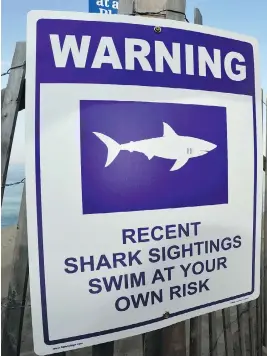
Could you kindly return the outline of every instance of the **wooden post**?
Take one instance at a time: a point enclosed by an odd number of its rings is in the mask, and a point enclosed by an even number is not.
[[[114,346],[114,342],[109,342],[105,343],[93,346],[92,349],[92,356],[113,356]]]
[[[247,307],[248,309],[247,304],[242,304],[237,306],[237,311],[238,329],[239,339],[239,343],[241,354],[242,356],[246,356],[246,333],[245,318],[247,311],[248,313]]]
[[[252,301],[248,303],[249,322],[249,339],[250,355],[252,356],[256,356],[256,347],[255,338],[256,340],[255,331],[255,301]]]
[[[161,356],[175,356],[177,355],[182,356],[186,356],[186,329],[185,322],[181,322],[178,324],[176,324],[162,330],[163,337],[161,351]],[[186,0],[167,0],[166,7],[167,11],[166,12],[166,18],[178,21],[185,21]]]
[[[159,331],[158,330],[144,335],[144,344],[145,356],[173,356],[177,355],[182,356],[186,356],[186,339],[185,322],[181,322],[180,324],[173,325]],[[119,7],[119,13],[131,15],[133,11],[138,15],[146,14],[144,16],[161,17],[178,21],[185,21],[185,14],[186,0],[160,0],[136,0],[133,7],[133,0],[120,0]]]
[[[13,256],[13,260],[9,288],[7,301],[4,305],[1,317],[2,321],[2,342],[1,346],[3,356],[20,356],[21,340],[24,314],[28,280],[28,261],[27,228],[26,205],[26,193],[24,187],[20,209],[19,218]],[[7,87],[1,91],[1,100],[2,104],[1,117],[2,126],[1,147],[1,154],[2,162],[1,167],[2,189],[2,201],[3,199],[4,189],[15,129],[18,111],[23,109],[25,104],[23,99],[25,96],[25,78],[26,42],[17,42],[8,81]],[[57,354],[59,356],[65,356],[65,352]]]
[[[262,356],[262,326],[261,311],[262,313],[260,302],[260,296],[256,301],[256,340],[256,355],[258,356]]]
[[[231,327],[230,308],[227,308],[222,310],[223,325],[224,333],[225,353],[226,356],[234,356],[234,344],[232,332]]]
[[[199,317],[195,317],[190,319],[190,350],[189,355],[192,356],[201,356],[202,352],[201,350],[202,344],[201,342],[202,338],[202,318],[200,315]]]
[[[265,167],[265,190],[264,211],[264,274],[263,278],[264,288],[264,344],[267,348],[267,170]],[[267,157],[267,98],[266,96],[265,107],[266,116],[265,119],[265,141],[266,139],[265,146],[265,157]]]
[[[209,322],[209,355],[212,356],[217,356],[218,352],[217,351],[217,346],[218,342],[217,335],[217,327],[216,312],[214,312],[208,314]]]
[[[27,234],[26,202],[25,186],[23,191],[16,238],[14,250],[13,261],[7,302],[4,308],[2,328],[2,356],[20,356],[21,340],[25,306],[28,281],[28,257]],[[55,354],[58,356],[66,356],[65,352]]]
[[[190,321],[190,350],[189,354],[193,356],[201,356],[202,352],[201,348],[202,346],[201,342],[202,338],[202,318],[200,315],[199,317],[191,318]],[[201,25],[203,24],[203,20],[202,15],[199,9],[195,7],[194,12],[194,23],[197,24]]]
[[[264,280],[263,261],[263,256],[264,256],[263,252],[263,248],[261,245],[261,274],[260,272],[261,280],[260,296],[256,301],[256,334],[257,332],[256,341],[256,346],[257,354],[258,356],[262,356],[263,338],[264,340],[263,329],[263,323],[262,325],[264,315],[263,312],[263,307],[264,303],[263,298],[263,290],[264,292],[263,284]],[[263,90],[261,90],[261,95],[262,115],[262,124],[263,122]],[[264,224],[264,219],[263,221],[263,226]],[[265,230],[265,225],[264,228]]]
[[[4,96],[5,92],[5,88],[3,89],[1,89],[1,108],[3,105]]]
[[[130,337],[115,341],[114,344],[114,356],[142,356],[143,354],[143,343],[142,336],[138,335],[136,336]]]
[[[203,25],[203,18],[201,13],[199,9],[197,8],[195,8],[194,11],[194,23],[196,24]]]
[[[17,233],[14,250],[13,263],[8,294],[8,301],[5,306],[2,329],[2,356],[16,356],[20,354],[20,347],[25,303],[26,297],[28,278],[28,260],[27,237],[26,205],[25,187],[24,187],[19,217],[19,221],[17,229]]]
[[[156,330],[149,333],[143,335],[144,349],[143,353],[144,355],[145,356],[160,356],[161,352],[161,330]],[[140,355],[142,355],[141,352]]]
[[[134,0],[120,0],[119,2],[119,6],[118,13],[121,14],[128,15],[132,15],[134,11]]]
[[[25,188],[24,188],[15,243],[12,269],[7,301],[3,307],[2,320],[2,356],[15,356],[19,355],[26,294],[28,278],[28,261],[27,238],[26,211]],[[2,110],[1,111],[2,132],[1,141],[1,155],[2,161],[1,168],[2,188],[1,197],[3,201],[4,189],[12,145],[18,111],[22,94],[25,72],[26,46],[25,42],[17,42],[12,62],[12,68],[10,72],[7,87],[1,91]]]
[[[1,93],[2,108],[1,113],[1,122],[2,126],[1,135],[1,178],[2,186],[1,197],[1,201],[3,200],[4,190],[8,168],[11,151],[15,129],[18,111],[19,111],[19,104],[22,93],[25,75],[26,46],[26,42],[18,42],[16,45],[11,67],[15,68],[10,71],[7,87]]]

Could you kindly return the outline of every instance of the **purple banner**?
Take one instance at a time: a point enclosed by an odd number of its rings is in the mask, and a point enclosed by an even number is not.
[[[173,28],[163,28],[160,34],[155,33],[154,26],[119,23],[43,19],[37,22],[37,81],[45,83],[90,83],[153,86],[194,89],[241,94],[254,95],[254,74],[253,49],[251,44],[231,39]]]

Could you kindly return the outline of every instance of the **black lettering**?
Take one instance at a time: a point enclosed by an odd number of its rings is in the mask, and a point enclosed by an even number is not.
[[[198,225],[202,224],[200,223],[202,222],[193,222],[190,224],[194,226],[194,236],[197,236],[198,234]]]
[[[228,237],[224,238],[221,242],[221,248],[224,250],[228,250],[232,248],[231,239]]]
[[[195,282],[190,282],[187,287],[187,293],[188,295],[192,295],[196,294],[198,290],[197,285],[197,283]]]
[[[117,268],[117,264],[119,263],[124,267],[128,266],[127,265],[124,260],[125,260],[126,256],[125,253],[114,253],[113,256],[113,264],[114,268]]]
[[[172,278],[172,272],[171,271],[176,268],[173,266],[172,267],[168,267],[164,268],[165,272],[167,269],[168,273],[168,280],[171,280]]]
[[[122,283],[123,279],[123,275],[119,275],[118,277],[114,276],[109,277],[109,279],[108,280],[105,276],[103,279],[103,281],[106,291],[109,292],[112,290],[113,287],[113,285],[116,290],[120,290],[121,288]]]
[[[126,244],[126,240],[129,239],[132,243],[136,243],[136,242],[133,237],[134,237],[135,233],[135,230],[131,229],[123,229],[122,232],[123,244]]]
[[[176,225],[166,225],[165,230],[166,228],[166,239],[172,239],[177,237],[176,234]],[[175,234],[173,235],[170,234]]]
[[[170,300],[173,300],[175,294],[175,296],[181,298],[182,296],[180,294],[181,287],[179,286],[172,286],[174,287],[170,287]]]
[[[77,259],[73,257],[72,257],[65,259],[65,266],[69,267],[72,269],[65,268],[64,270],[65,272],[70,274],[75,273],[78,271],[78,266],[76,265],[77,261]]]
[[[204,241],[196,241],[198,242],[194,242],[194,246],[197,246],[197,254],[200,255],[201,253],[201,247],[204,243]]]
[[[162,303],[163,301],[163,293],[162,289],[160,289],[158,295],[155,291],[151,291],[151,302],[153,306],[155,304],[155,300],[157,300],[157,302]]]
[[[141,272],[140,271],[139,276],[138,278],[135,273],[130,274],[131,286],[131,288],[136,287],[134,286],[139,287],[141,285],[145,285],[145,272]]]
[[[94,271],[94,261],[93,256],[91,256],[89,257],[89,261],[85,262],[87,261],[85,261],[83,256],[80,257],[80,262],[81,272],[84,272],[85,270],[84,266],[85,267],[87,265],[91,266],[90,267],[90,270],[93,271]]]
[[[183,235],[184,235],[188,237],[190,233],[189,228],[189,223],[186,223],[186,228],[183,228],[185,227],[181,224],[178,224],[178,235],[180,239]]]
[[[101,280],[97,278],[96,278],[89,280],[89,286],[91,287],[89,290],[90,293],[93,294],[97,294],[101,292],[102,290],[101,284]],[[96,288],[95,290],[93,289],[92,288]]]
[[[233,239],[234,242],[233,247],[235,248],[239,248],[241,245],[241,237],[239,236],[235,236]]]
[[[193,256],[193,247],[192,243],[188,245],[188,247],[185,246],[187,245],[182,245],[182,254],[183,258],[185,257],[185,253],[188,252],[189,252],[191,257]]]
[[[190,269],[191,263],[189,263],[186,268],[184,265],[180,265],[180,266],[182,269],[184,273],[184,277],[187,277],[188,276],[188,272],[187,274],[189,267]]]
[[[161,241],[159,240],[163,239],[163,234],[162,234],[157,237],[155,235],[155,231],[158,230],[163,231],[163,228],[160,226],[157,226],[153,227],[151,231],[151,235],[152,239],[156,241]]]
[[[126,289],[130,288],[129,287],[128,274],[125,274],[124,277],[125,290]]]
[[[199,262],[194,263],[192,267],[192,270],[193,274],[197,275],[202,273],[204,270],[204,266],[203,262],[199,261]],[[200,267],[198,271],[197,269],[198,265]]]
[[[161,280],[159,281],[163,282],[165,281],[164,276],[163,276],[161,271],[160,269],[156,269],[156,270],[153,277],[152,282],[153,285],[156,281]]]
[[[138,242],[148,242],[149,240],[149,238],[146,238],[142,239],[143,236],[147,236],[149,235],[148,232],[149,228],[147,227],[143,228],[138,228]]]
[[[215,258],[211,260],[206,260],[206,270],[207,272],[211,272],[215,270],[216,266],[216,260]]]
[[[210,249],[209,252],[212,253],[214,252],[214,249],[217,253],[220,249],[220,241],[221,240],[217,239],[216,242],[212,240],[209,241],[210,245]]]
[[[227,258],[225,257],[220,257],[219,259],[218,257],[217,264],[217,270],[220,270],[221,265],[223,268],[227,268],[226,264]]]
[[[123,297],[118,298],[115,303],[115,307],[117,311],[127,311],[125,310],[129,309],[130,305],[130,301],[127,297],[121,296]],[[125,301],[125,305],[123,308],[122,303],[124,301]]]
[[[138,308],[140,304],[144,306],[147,306],[149,298],[150,292],[146,292],[145,297],[144,296],[142,293],[139,293],[137,296],[131,295],[132,305],[133,303],[134,308]]]
[[[133,262],[135,262],[139,265],[143,264],[142,263],[138,257],[139,253],[140,255],[141,250],[136,251],[134,254],[132,252],[128,252],[129,264],[129,266],[132,266]]]
[[[98,270],[103,267],[107,267],[109,269],[113,268],[112,267],[109,262],[107,256],[106,258],[106,254],[105,256],[104,254],[100,256],[98,264],[96,270]]]
[[[153,248],[149,250],[149,262],[154,263],[158,262],[159,260],[160,262],[160,250],[157,248]]]
[[[208,283],[209,279],[207,279],[203,282],[204,281],[199,281],[199,293],[201,293],[203,288],[204,289],[207,291],[210,291],[209,287],[207,285],[207,281]]]
[[[169,247],[167,251],[167,257],[172,260],[179,258],[180,256],[179,246],[175,245],[174,245],[170,247]]]

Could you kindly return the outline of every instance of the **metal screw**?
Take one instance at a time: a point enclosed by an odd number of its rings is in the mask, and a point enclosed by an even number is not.
[[[169,312],[165,312],[163,315],[164,318],[166,319],[170,317],[170,313]]]
[[[157,26],[155,27],[154,28],[154,32],[158,34],[162,32],[162,28],[158,26]]]

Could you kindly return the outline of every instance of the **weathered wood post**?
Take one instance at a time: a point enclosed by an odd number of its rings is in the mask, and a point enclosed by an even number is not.
[[[264,303],[263,298],[263,294],[264,290],[263,286],[264,280],[264,275],[263,262],[264,264],[263,258],[264,254],[263,253],[263,246],[261,246],[261,282],[260,295],[256,301],[256,320],[257,326],[256,324],[257,329],[256,342],[256,349],[258,353],[259,356],[262,356],[263,351],[262,349],[264,336],[263,333],[263,315],[264,317],[263,308]],[[261,89],[261,99],[262,119],[262,125],[263,123],[263,89]],[[265,223],[263,227],[265,231]],[[262,235],[264,236],[264,231]],[[266,172],[266,167],[265,170]]]
[[[202,334],[202,318],[200,315],[199,317],[191,318],[190,321],[190,355],[199,356],[201,356],[202,352],[201,348],[202,342],[201,344]],[[194,12],[194,23],[199,25],[203,25],[203,20],[202,15],[199,9],[195,7]]]
[[[22,330],[28,281],[28,249],[27,228],[26,205],[26,192],[24,187],[21,203],[15,243],[13,257],[9,287],[7,302],[2,306],[3,310],[1,314],[2,324],[2,335],[1,350],[3,356],[20,356]],[[13,58],[8,81],[6,88],[1,90],[1,100],[2,104],[1,113],[2,132],[1,139],[1,159],[2,157],[1,169],[2,187],[1,198],[3,199],[5,185],[9,162],[13,140],[16,124],[18,112],[24,108],[25,102],[25,79],[26,57],[26,42],[17,42]],[[64,352],[56,355],[61,356],[65,356]]]
[[[265,166],[265,191],[264,212],[264,344],[266,348],[267,346],[267,170]],[[267,157],[267,98],[266,96],[265,105],[265,109],[266,113],[265,120],[265,160]]]
[[[2,186],[1,197],[1,202],[3,199],[4,189],[8,168],[11,151],[19,107],[18,103],[20,102],[21,97],[24,84],[25,72],[26,46],[26,42],[17,42],[15,52],[13,58],[7,86],[4,90],[1,91],[1,100],[2,104],[1,111],[1,123],[2,127],[1,134],[1,182]]]
[[[179,323],[160,330],[158,330],[144,335],[144,352],[145,356],[173,356],[177,355],[182,356],[186,355],[186,337],[185,322],[181,322]],[[186,0],[131,0],[120,0],[119,7],[119,14],[155,17],[161,17],[178,21],[185,21],[186,17],[185,14]]]

